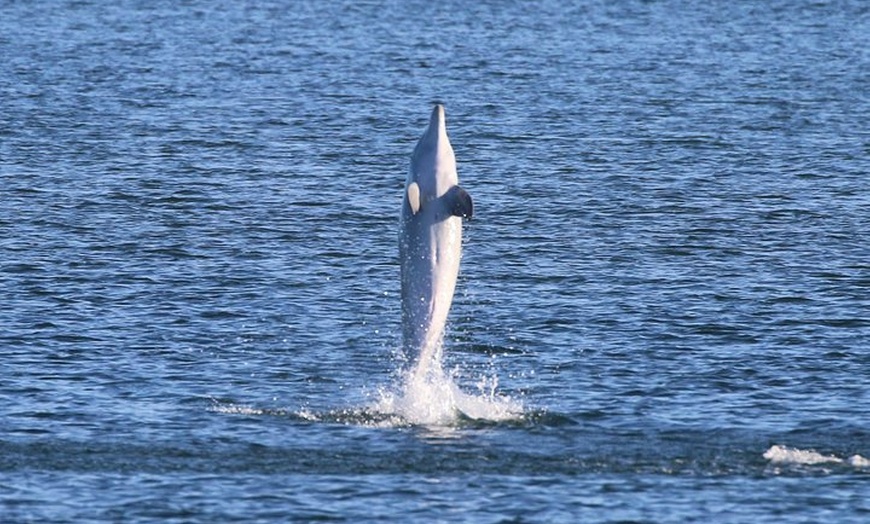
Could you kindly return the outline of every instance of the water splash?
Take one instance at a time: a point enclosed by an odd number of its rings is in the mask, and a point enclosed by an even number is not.
[[[456,373],[447,373],[443,369],[439,358],[428,361],[424,360],[415,367],[404,373],[399,386],[391,389],[383,389],[378,392],[379,397],[375,404],[369,409],[373,412],[394,417],[407,424],[431,427],[444,427],[457,426],[469,421],[488,422],[502,422],[523,419],[524,411],[522,404],[508,396],[497,393],[498,379],[494,376],[481,378],[477,385],[477,393],[467,393],[458,386]]]

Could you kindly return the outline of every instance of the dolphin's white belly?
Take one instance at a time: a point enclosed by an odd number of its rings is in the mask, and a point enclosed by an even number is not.
[[[412,217],[404,222],[403,239],[409,239],[400,243],[400,255],[403,261],[401,266],[403,330],[405,350],[424,358],[433,355],[440,343],[454,294],[460,264],[462,226],[460,217],[450,216],[434,223],[424,217]]]
[[[454,155],[447,135],[443,107],[437,104],[430,118],[430,123],[414,150],[403,199],[399,243],[402,296],[403,350],[406,356],[426,365],[437,359],[446,322],[454,294],[461,256],[462,217],[470,218],[472,214],[472,202],[467,192],[459,186]]]

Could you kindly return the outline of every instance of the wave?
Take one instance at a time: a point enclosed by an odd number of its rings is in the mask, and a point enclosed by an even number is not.
[[[838,464],[860,468],[870,468],[870,460],[862,456],[857,454],[844,458],[833,455],[825,455],[814,450],[806,450],[777,445],[772,445],[762,456],[772,464],[781,465],[808,465],[831,464]]]

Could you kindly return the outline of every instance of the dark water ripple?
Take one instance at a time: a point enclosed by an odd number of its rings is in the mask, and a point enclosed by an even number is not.
[[[864,2],[536,2],[462,3],[384,2],[122,2],[0,2],[0,356],[0,516],[10,522],[301,520],[586,521],[863,522],[869,513],[866,469],[844,459],[870,455],[868,396],[870,321],[870,114],[869,8]],[[452,428],[426,428],[395,422],[370,407],[396,379],[399,330],[396,223],[406,160],[433,100],[444,100],[463,183],[475,198],[477,217],[467,228],[460,288],[451,319],[447,357],[466,391],[496,376],[499,391],[525,404],[525,415],[507,423],[459,418]],[[842,461],[776,464],[762,456],[773,444],[817,452]]]

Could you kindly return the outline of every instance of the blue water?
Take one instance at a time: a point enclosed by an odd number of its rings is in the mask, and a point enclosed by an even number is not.
[[[801,1],[380,2],[262,1],[111,2],[0,1],[0,519],[4,522],[283,522],[296,520],[466,522],[865,522],[870,518],[870,105],[870,5],[861,0]],[[444,102],[461,181],[475,199],[475,219],[466,226],[461,274],[444,348],[449,381],[413,401],[399,369],[398,213],[409,156],[435,100]]]

